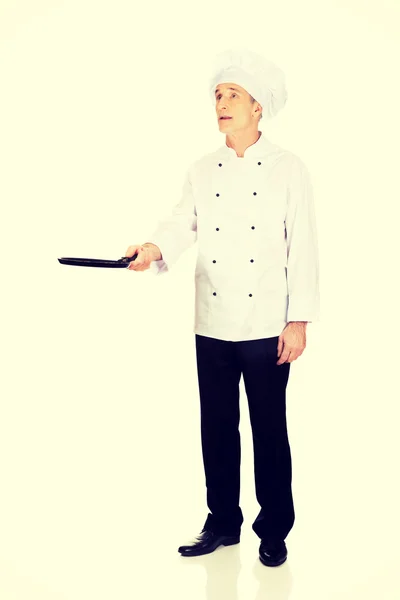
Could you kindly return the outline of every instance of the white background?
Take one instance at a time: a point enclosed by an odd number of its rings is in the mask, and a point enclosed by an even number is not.
[[[399,530],[398,435],[400,393],[397,384],[399,280],[397,239],[399,214],[399,94],[398,73],[400,9],[396,0],[363,2],[354,0],[203,3],[72,0],[1,1],[0,12],[0,65],[1,335],[2,357],[0,421],[0,596],[6,600],[56,600],[186,598],[211,600],[398,599]],[[287,392],[287,417],[292,456],[296,522],[287,540],[289,559],[279,570],[265,567],[258,561],[258,539],[250,527],[260,508],[255,497],[251,435],[246,395],[241,381],[242,487],[241,504],[244,515],[241,544],[198,558],[181,558],[176,549],[201,530],[208,512],[200,442],[200,418],[193,328],[196,245],[185,253],[168,275],[59,265],[60,255],[120,259],[129,245],[148,241],[152,230],[179,200],[186,168],[196,159],[224,143],[208,93],[209,64],[215,54],[239,43],[262,53],[285,71],[289,96],[286,107],[270,122],[264,118],[259,127],[268,139],[298,154],[308,167],[314,185],[321,268],[321,321],[307,327],[307,349],[292,365]]]

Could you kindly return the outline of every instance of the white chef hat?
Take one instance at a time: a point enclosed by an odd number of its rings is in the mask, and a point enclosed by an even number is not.
[[[245,89],[263,108],[262,114],[268,118],[275,116],[285,105],[287,100],[287,91],[283,71],[272,62],[262,56],[242,47],[238,47],[219,53],[214,59],[209,87],[210,94],[213,105],[215,106],[215,90],[218,84],[231,82],[236,83]]]

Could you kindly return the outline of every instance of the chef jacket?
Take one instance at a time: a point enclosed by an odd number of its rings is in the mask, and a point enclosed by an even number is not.
[[[259,139],[244,151],[244,157],[238,157],[235,150],[225,145],[193,162],[187,170],[181,198],[168,217],[160,222],[146,241],[159,247],[163,258],[151,263],[149,271],[156,275],[166,273],[186,249],[198,241],[198,252],[195,273],[195,300],[194,333],[227,341],[240,341],[279,336],[289,321],[301,321],[310,322],[319,320],[319,271],[318,246],[312,184],[306,166],[297,155],[271,142],[261,133]]]

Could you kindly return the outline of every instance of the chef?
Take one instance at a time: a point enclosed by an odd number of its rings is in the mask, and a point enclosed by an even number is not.
[[[319,261],[313,190],[308,169],[296,154],[270,141],[259,129],[260,119],[273,117],[286,105],[287,93],[284,74],[274,63],[246,48],[224,51],[216,57],[209,89],[219,129],[226,139],[222,146],[192,163],[186,172],[181,198],[168,217],[159,223],[146,244],[129,246],[125,256],[139,255],[127,268],[136,271],[149,270],[156,275],[167,273],[186,249],[199,242],[195,276],[195,311],[194,328],[201,413],[201,438],[209,512],[202,530],[192,543],[178,548],[182,556],[193,556],[213,552],[218,546],[238,543],[244,518],[239,504],[240,482],[239,384],[242,374],[248,402],[253,440],[256,496],[261,508],[251,528],[260,539],[259,558],[265,566],[278,566],[288,558],[285,539],[293,526],[295,517],[291,485],[291,455],[286,422],[286,390],[291,363],[306,349],[306,324],[319,320]]]

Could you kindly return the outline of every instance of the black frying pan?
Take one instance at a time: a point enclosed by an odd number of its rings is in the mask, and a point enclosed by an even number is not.
[[[138,255],[137,253],[130,257],[122,257],[117,260],[98,259],[90,258],[64,257],[58,258],[58,261],[62,264],[78,266],[91,267],[116,268],[127,268],[130,262],[136,259]]]

